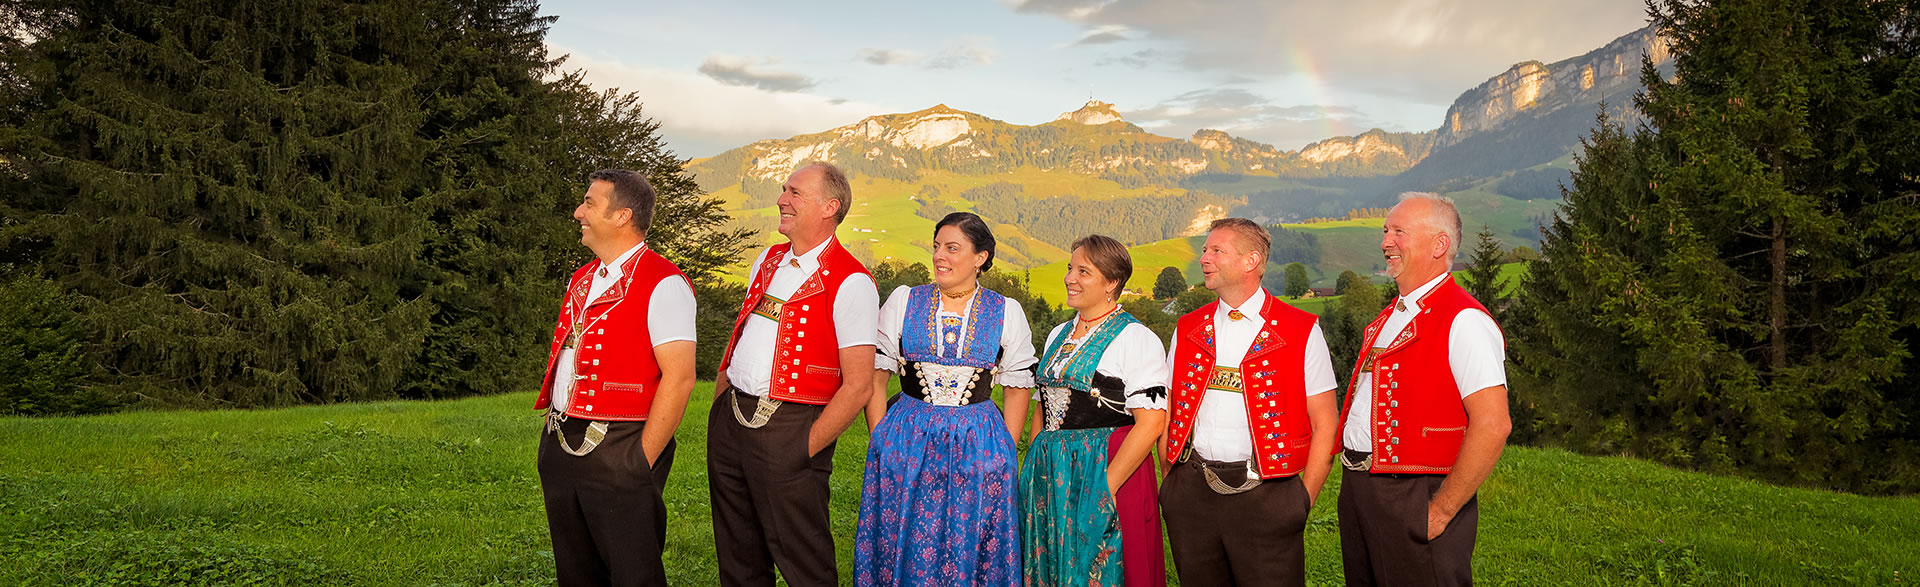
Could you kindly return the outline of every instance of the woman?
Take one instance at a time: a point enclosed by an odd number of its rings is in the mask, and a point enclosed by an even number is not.
[[[1025,412],[1033,384],[1034,353],[1030,327],[1020,304],[979,286],[978,275],[990,268],[996,242],[984,221],[970,212],[948,214],[935,227],[933,256],[934,284],[896,288],[880,310],[874,392],[866,409],[872,431],[855,542],[855,584],[860,585],[1018,585],[1022,577],[1014,439]],[[990,399],[993,384],[1003,385],[1007,415],[996,410]],[[902,393],[888,401],[885,392],[890,375],[900,372]]]
[[[1090,585],[1165,586],[1166,576],[1153,467],[1144,466],[1166,423],[1168,369],[1161,339],[1117,305],[1118,294],[1133,270],[1126,247],[1108,236],[1092,235],[1074,242],[1065,282],[1067,305],[1078,312],[1075,321],[1057,326],[1049,335],[1037,377],[1041,410],[1035,413],[1035,434],[1021,472],[1026,579],[1029,586]]]

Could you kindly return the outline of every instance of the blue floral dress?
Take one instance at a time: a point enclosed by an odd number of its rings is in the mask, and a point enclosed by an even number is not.
[[[1029,328],[1019,304],[981,287],[962,314],[941,311],[938,289],[930,285],[896,290],[882,308],[876,368],[899,372],[903,393],[896,395],[870,440],[855,540],[855,585],[1020,585],[1022,577],[1016,452],[999,410],[991,400],[992,384],[1031,388],[1034,357]]]

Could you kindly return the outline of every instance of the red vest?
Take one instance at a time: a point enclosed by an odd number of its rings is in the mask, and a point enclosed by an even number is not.
[[[748,352],[772,352],[774,359],[768,394],[774,399],[816,405],[826,405],[841,387],[843,377],[839,365],[839,347],[833,319],[833,308],[841,285],[848,276],[869,274],[867,269],[834,239],[830,239],[818,259],[819,267],[782,305],[775,335],[775,346],[771,349],[749,349]],[[791,243],[780,243],[769,248],[739,312],[720,369],[724,372],[730,364],[745,325],[766,292],[780,263],[791,248]],[[870,372],[854,376],[871,377]]]
[[[649,249],[642,249],[622,265],[623,276],[597,298],[581,307],[588,294],[597,262],[590,262],[575,271],[553,335],[543,383],[535,409],[547,409],[551,402],[555,365],[567,336],[572,332],[577,314],[582,331],[574,358],[575,380],[566,416],[605,421],[646,421],[662,374],[655,359],[648,326],[648,311],[652,293],[662,279],[672,276],[687,279],[675,265]]]
[[[1304,470],[1309,455],[1313,429],[1307,411],[1303,371],[1308,339],[1318,318],[1268,295],[1259,314],[1266,319],[1241,362],[1242,398],[1245,402],[1254,456],[1262,479],[1293,476]],[[1181,317],[1173,339],[1179,355],[1174,357],[1168,433],[1168,460],[1176,460],[1192,437],[1195,420],[1216,365],[1214,321],[1218,300]]]
[[[1485,313],[1485,308],[1449,276],[1417,302],[1420,310],[1402,332],[1374,358],[1372,406],[1363,406],[1372,412],[1373,464],[1370,472],[1401,474],[1449,474],[1462,444],[1468,420],[1448,358],[1451,325],[1460,312],[1474,308]],[[1358,385],[1367,352],[1375,346],[1376,340],[1393,309],[1390,304],[1367,328],[1350,384]],[[1352,411],[1355,393],[1350,388],[1340,422],[1343,430]]]

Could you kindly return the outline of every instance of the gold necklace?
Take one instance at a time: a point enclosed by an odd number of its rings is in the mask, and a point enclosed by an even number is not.
[[[951,293],[944,290],[940,290],[943,296],[950,299],[959,299],[968,296],[978,289],[977,281],[972,288],[964,292],[956,293]]]

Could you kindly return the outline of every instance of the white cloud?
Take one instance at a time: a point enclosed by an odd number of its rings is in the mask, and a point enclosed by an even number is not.
[[[1126,26],[1118,25],[1100,25],[1089,28],[1084,35],[1073,44],[1078,45],[1093,45],[1113,43],[1132,39],[1128,34],[1129,30]]]
[[[809,89],[817,85],[816,81],[797,73],[769,70],[753,63],[751,59],[724,55],[714,55],[707,58],[697,70],[713,79],[730,85],[755,87],[776,92],[797,92]]]
[[[597,88],[616,88],[639,94],[645,114],[660,123],[662,135],[679,156],[708,156],[758,140],[812,133],[848,124],[875,113],[893,111],[878,105],[801,92],[777,92],[751,86],[731,85],[695,72],[676,71],[575,54],[563,65],[567,69],[585,69],[587,81]],[[570,53],[567,48],[549,45],[552,54]]]
[[[1554,61],[1583,54],[1646,25],[1643,6],[1637,2],[1505,0],[1343,0],[1338,2],[1258,0],[1165,1],[1157,0],[1006,0],[1021,12],[1048,14],[1086,26],[1085,40],[1122,26],[1133,40],[1170,42],[1182,55],[1179,61],[1190,70],[1216,70],[1259,76],[1307,74],[1344,89],[1399,96],[1434,104],[1448,103],[1461,92],[1523,60]]]
[[[875,65],[907,65],[919,63],[925,57],[916,52],[898,49],[887,49],[863,48],[856,51],[855,58],[860,61]]]

